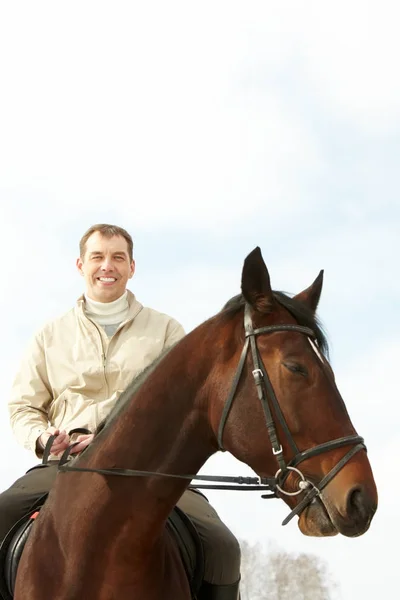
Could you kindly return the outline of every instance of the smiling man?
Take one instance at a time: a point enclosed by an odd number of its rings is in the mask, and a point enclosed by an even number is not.
[[[115,235],[110,238],[104,236],[99,229],[90,234],[90,230],[82,239],[80,245],[80,256],[77,260],[77,268],[84,277],[86,286],[86,299],[100,303],[110,303],[116,301],[127,294],[126,288],[128,281],[133,275],[135,271],[135,263],[133,259],[133,252],[132,243],[130,239],[121,235]]]
[[[169,316],[142,305],[126,286],[135,273],[132,238],[126,230],[111,224],[93,225],[83,236],[79,244],[80,255],[75,264],[85,283],[85,292],[72,310],[44,326],[35,336],[23,360],[13,386],[9,407],[12,428],[17,440],[26,448],[31,450],[40,458],[51,435],[55,436],[51,449],[51,464],[45,468],[33,468],[0,496],[0,543],[11,528],[21,517],[30,512],[41,497],[49,492],[57,473],[59,457],[71,442],[68,432],[76,428],[84,428],[94,432],[118,401],[121,394],[131,381],[148,366],[165,350],[180,340],[185,334],[181,325]],[[205,556],[205,581],[202,598],[217,600],[235,600],[238,596],[240,573],[240,552],[238,542],[203,496],[188,489],[177,504],[194,520],[203,543]],[[93,432],[79,436],[72,452],[81,452],[93,440]],[[0,591],[5,586],[0,568]]]

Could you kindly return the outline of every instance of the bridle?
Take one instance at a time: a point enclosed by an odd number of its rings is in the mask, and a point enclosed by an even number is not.
[[[118,468],[100,469],[73,466],[69,461],[71,449],[79,442],[72,443],[65,451],[60,460],[58,468],[61,471],[91,472],[106,475],[137,476],[155,476],[202,481],[222,482],[236,485],[202,485],[190,486],[202,489],[247,490],[256,491],[267,490],[272,492],[261,497],[265,499],[275,498],[281,496],[296,496],[305,492],[304,497],[283,521],[281,525],[286,525],[294,516],[298,514],[318,496],[326,486],[359,450],[366,449],[363,438],[357,435],[350,435],[320,444],[307,450],[299,451],[287,424],[259,352],[256,339],[258,335],[287,331],[304,334],[308,337],[313,348],[319,356],[314,344],[315,332],[310,328],[294,324],[273,325],[254,329],[251,317],[250,307],[246,302],[244,310],[245,341],[227,400],[223,409],[218,430],[218,444],[220,450],[225,451],[223,444],[223,434],[250,348],[253,365],[252,374],[265,417],[267,430],[273,453],[278,463],[278,469],[274,477],[247,477],[196,475],[185,475]],[[349,445],[354,445],[323,478],[316,484],[307,479],[298,466],[303,461],[328,451]],[[285,462],[282,446],[278,439],[273,413],[275,413],[294,456],[289,462]],[[284,490],[283,485],[292,471],[300,477],[297,491],[289,492]],[[47,456],[54,440],[54,435],[48,441],[45,452]],[[320,357],[324,370],[327,367]]]
[[[278,495],[276,491],[285,496],[296,496],[308,490],[306,495],[283,521],[282,525],[286,525],[293,517],[301,512],[315,497],[320,495],[323,489],[359,450],[366,449],[363,438],[357,435],[350,435],[320,444],[304,451],[299,450],[289,429],[258,349],[256,339],[257,335],[286,331],[301,333],[309,338],[311,345],[319,358],[327,375],[327,368],[315,346],[315,334],[313,330],[307,327],[293,324],[272,325],[254,329],[250,312],[250,307],[246,302],[244,310],[245,341],[229,395],[224,407],[218,431],[218,439],[219,449],[224,451],[222,438],[227,419],[233,403],[249,350],[250,349],[253,365],[252,373],[257,390],[258,397],[261,403],[265,417],[268,434],[273,454],[276,458],[279,467],[273,479],[274,497]],[[307,479],[298,467],[301,462],[325,452],[345,446],[350,444],[355,445],[338,462],[320,482],[316,484]],[[284,459],[282,446],[279,442],[273,415],[273,410],[279,422],[294,456],[287,464]],[[298,491],[293,492],[285,491],[282,487],[290,472],[296,473],[300,478]],[[272,497],[269,495],[262,498]]]

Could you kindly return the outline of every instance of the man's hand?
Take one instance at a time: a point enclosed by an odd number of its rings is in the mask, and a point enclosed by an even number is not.
[[[47,442],[52,435],[56,436],[54,441],[51,447],[51,454],[53,455],[60,456],[70,444],[70,438],[65,430],[60,431],[59,429],[54,427],[50,427],[38,437],[38,444],[44,449],[46,446]]]
[[[61,431],[53,426],[44,431],[38,439],[38,444],[44,449],[50,436],[55,435],[56,437],[51,447],[50,454],[60,457],[68,446],[72,443],[70,437],[65,430]],[[86,434],[84,435],[79,435],[75,441],[79,443],[71,449],[71,454],[76,454],[80,452],[90,444],[94,437],[94,434]]]
[[[91,443],[94,437],[94,434],[86,434],[82,435],[79,435],[75,441],[79,443],[71,449],[71,454],[79,453]]]

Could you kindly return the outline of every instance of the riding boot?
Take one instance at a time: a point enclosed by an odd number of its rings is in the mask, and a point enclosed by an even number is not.
[[[240,600],[240,592],[239,594],[240,581],[233,584],[225,585],[216,585],[203,581],[198,597],[198,600]]]

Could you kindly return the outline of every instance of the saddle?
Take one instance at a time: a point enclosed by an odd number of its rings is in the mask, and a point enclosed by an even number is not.
[[[204,555],[202,543],[198,533],[191,519],[179,508],[175,507],[168,518],[167,527],[171,534],[175,537],[188,579],[193,600],[197,598],[203,581],[204,569]],[[13,600],[17,570],[20,559],[26,542],[28,538],[33,524],[40,512],[40,505],[34,512],[24,516],[10,530],[0,546],[0,567],[3,577],[0,576],[0,597],[4,600]]]

